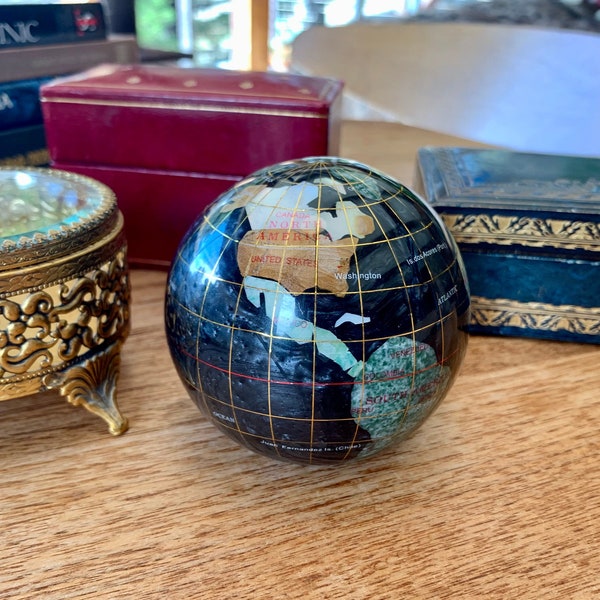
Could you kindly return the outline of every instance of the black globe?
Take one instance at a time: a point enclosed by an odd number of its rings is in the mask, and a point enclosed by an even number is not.
[[[169,274],[165,308],[167,338],[175,366],[193,401],[222,431],[246,447],[273,458],[311,464],[336,463],[369,456],[414,433],[449,391],[465,354],[470,303],[465,273],[457,246],[435,211],[405,186],[367,166],[339,158],[317,157],[283,163],[258,171],[223,194],[196,221],[181,242]]]

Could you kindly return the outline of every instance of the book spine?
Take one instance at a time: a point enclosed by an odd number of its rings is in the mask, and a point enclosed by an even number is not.
[[[11,48],[63,43],[81,42],[106,38],[107,32],[103,8],[100,2],[82,3],[34,4],[20,4],[0,5],[0,50]]]
[[[44,126],[41,124],[22,127],[18,127],[8,130],[0,132],[0,167],[15,166],[15,167],[32,166],[47,166],[49,163],[49,157],[47,147]]]
[[[51,81],[52,77],[45,77],[2,83],[0,83],[0,131],[22,126],[42,123],[42,115],[40,97],[40,88],[44,83]]]
[[[103,63],[129,64],[139,62],[139,50],[135,36],[109,36],[106,40],[92,41],[77,45],[75,49],[72,44],[57,44],[40,47],[36,46],[24,47],[0,50],[0,82],[5,82],[42,77],[55,76],[87,69]]]

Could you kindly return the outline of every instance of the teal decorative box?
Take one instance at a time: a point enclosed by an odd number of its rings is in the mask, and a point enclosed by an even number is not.
[[[502,150],[447,147],[420,148],[417,158],[416,189],[439,213],[460,247],[469,280],[472,303],[470,332],[532,337],[569,341],[600,343],[600,159],[520,153]]]

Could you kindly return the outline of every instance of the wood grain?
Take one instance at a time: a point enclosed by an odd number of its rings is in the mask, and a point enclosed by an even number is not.
[[[186,395],[170,360],[163,329],[163,301],[166,273],[133,270],[133,331],[124,348],[118,402],[132,424],[129,432],[119,437],[110,436],[101,420],[49,393],[0,403],[1,527],[0,597],[29,599],[252,598],[385,599],[412,598],[591,598],[600,593],[600,482],[597,476],[600,374],[598,346],[479,336],[471,338],[465,362],[455,385],[438,410],[410,440],[377,456],[340,467],[308,467],[272,461],[237,446],[207,422]],[[378,139],[372,163],[400,174],[410,170],[415,148],[431,134],[400,127],[387,131],[387,139],[413,139],[401,153],[392,142],[387,165],[380,157],[378,127],[351,123],[344,131],[347,154],[367,160],[367,145]]]

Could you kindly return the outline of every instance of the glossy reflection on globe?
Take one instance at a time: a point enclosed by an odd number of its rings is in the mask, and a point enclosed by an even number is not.
[[[400,183],[364,165],[338,158],[317,157],[278,164],[253,174],[217,199],[189,230],[180,245],[169,275],[165,309],[167,336],[174,363],[193,400],[220,429],[248,448],[274,458],[312,464],[336,463],[373,454],[410,435],[429,416],[448,391],[466,351],[469,298],[464,269],[454,241],[432,209]]]

